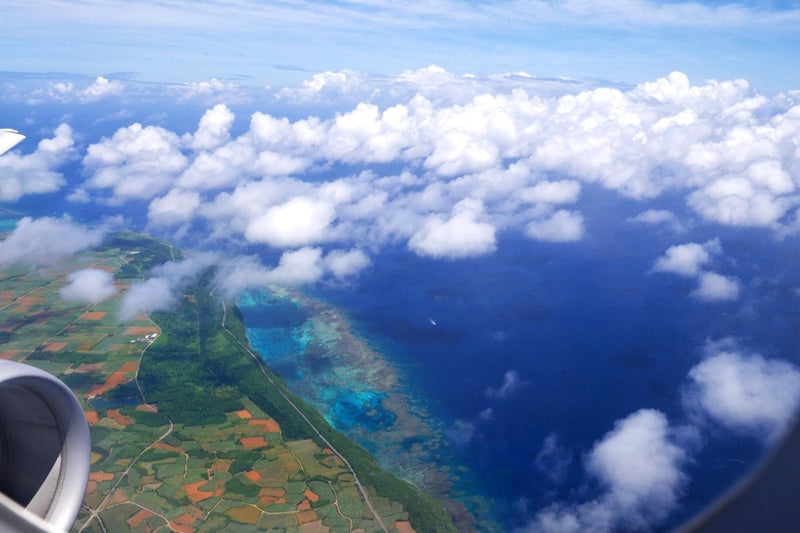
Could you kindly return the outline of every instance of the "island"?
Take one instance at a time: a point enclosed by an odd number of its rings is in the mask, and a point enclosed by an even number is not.
[[[455,526],[441,502],[379,467],[367,452],[330,426],[314,408],[292,393],[249,346],[239,309],[215,297],[211,270],[183,290],[174,309],[120,322],[117,313],[121,296],[155,266],[181,257],[171,244],[145,234],[124,231],[107,238],[103,245],[48,267],[11,266],[0,271],[0,357],[33,365],[56,375],[74,391],[85,410],[92,438],[92,469],[84,505],[72,531],[270,531],[301,532],[455,531]],[[59,295],[70,272],[86,268],[101,269],[113,275],[117,295],[97,304],[69,302]]]

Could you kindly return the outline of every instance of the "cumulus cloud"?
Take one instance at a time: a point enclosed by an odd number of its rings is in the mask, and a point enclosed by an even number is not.
[[[81,89],[77,87],[71,82],[60,82],[51,84],[47,94],[50,98],[64,102],[77,101],[84,103],[97,101],[103,98],[121,94],[124,90],[123,84],[118,80],[110,80],[102,76],[98,76],[92,84]]]
[[[537,240],[553,242],[567,242],[580,240],[584,234],[584,219],[581,213],[572,211],[558,210],[547,218],[530,222],[525,229],[526,235]]]
[[[318,73],[312,75],[311,79],[303,81],[299,88],[283,88],[277,94],[278,98],[287,100],[305,102],[315,102],[325,99],[332,99],[341,100],[342,96],[355,95],[366,97],[376,91],[360,73],[349,70],[341,71],[326,71]]]
[[[361,250],[355,249],[350,251],[338,250],[334,250],[327,254],[324,261],[326,268],[337,278],[349,278],[355,276],[371,264],[369,257]]]
[[[578,199],[581,190],[581,186],[579,182],[572,180],[562,180],[554,182],[546,181],[540,182],[529,188],[522,190],[519,197],[526,202],[534,203],[565,204],[575,203]]]
[[[225,98],[227,100],[236,100],[241,99],[244,95],[243,90],[235,84],[223,82],[216,78],[212,78],[208,81],[192,82],[174,87],[174,90],[180,94],[182,100],[194,99],[209,100]]]
[[[316,243],[324,240],[328,229],[336,215],[334,206],[327,202],[304,197],[295,197],[285,203],[271,207],[263,214],[251,220],[245,232],[245,236],[248,241],[266,243],[272,246],[283,248],[301,246]]]
[[[369,263],[368,256],[357,250],[346,251],[334,250],[324,257],[321,248],[305,247],[299,249],[284,252],[274,267],[265,266],[252,256],[243,256],[219,262],[215,281],[223,298],[233,300],[243,291],[252,288],[275,286],[286,286],[290,287],[317,282],[328,274],[338,279],[354,276]]]
[[[201,198],[199,193],[195,191],[185,191],[178,189],[172,189],[166,195],[152,200],[148,208],[148,221],[155,226],[168,226],[185,222],[192,220],[195,212],[201,202]]]
[[[483,394],[488,398],[492,398],[503,399],[514,393],[525,384],[516,370],[507,370],[504,375],[502,384],[498,388],[488,387]]]
[[[710,262],[713,256],[721,251],[719,241],[715,239],[702,244],[692,243],[677,245],[668,248],[663,256],[657,259],[652,269],[657,272],[667,272],[676,274],[687,277],[692,277],[697,276],[700,272],[701,268]]]
[[[665,518],[676,505],[687,480],[684,468],[688,455],[678,443],[665,415],[657,410],[642,409],[617,422],[614,429],[597,442],[585,460],[587,471],[595,477],[603,487],[603,492],[594,499],[571,506],[556,504],[541,511],[526,529],[527,531],[564,532],[631,530],[648,529]]]
[[[427,218],[424,224],[411,238],[408,243],[409,248],[417,254],[437,258],[444,258],[453,259],[481,255],[494,251],[496,245],[495,234],[495,229],[491,224],[478,220],[483,212],[483,205],[478,201],[467,199],[456,205],[450,218],[445,219],[439,215],[433,215]]]
[[[738,299],[740,288],[738,281],[736,279],[718,274],[713,272],[705,272],[699,275],[699,285],[692,295],[702,300],[711,302],[718,301],[730,301]]]
[[[308,283],[312,283],[320,279],[324,273],[324,266],[322,260],[322,251],[318,248],[305,247],[297,250],[284,252],[281,257],[277,266],[270,271],[266,279],[270,284],[285,285],[299,285]]]
[[[133,199],[150,199],[167,190],[179,172],[187,166],[187,159],[180,150],[181,139],[174,133],[158,126],[146,126],[136,123],[131,126],[119,129],[111,138],[103,138],[99,143],[89,146],[82,163],[91,176],[84,186],[90,189],[110,190],[111,196],[107,199],[112,203],[120,203]]]
[[[71,198],[90,202],[98,192],[101,201],[116,203],[159,198],[149,209],[152,226],[210,228],[211,239],[232,234],[248,242],[286,249],[336,242],[355,248],[374,248],[405,241],[413,252],[433,258],[455,259],[493,252],[498,232],[516,231],[535,239],[554,242],[578,241],[590,230],[579,205],[586,186],[601,187],[634,200],[647,201],[665,194],[681,198],[702,220],[716,224],[767,227],[784,234],[794,232],[800,200],[792,177],[798,172],[796,154],[800,148],[800,113],[792,97],[765,98],[751,89],[745,80],[709,81],[697,86],[679,72],[629,89],[578,86],[572,94],[546,92],[522,72],[488,78],[455,75],[433,65],[383,81],[350,71],[316,73],[297,91],[281,91],[283,100],[320,99],[334,93],[348,96],[348,108],[320,116],[291,119],[257,111],[251,115],[249,128],[238,136],[232,135],[233,113],[222,103],[207,110],[193,133],[172,132],[159,127],[133,124],[90,146],[83,163],[88,178]],[[667,225],[678,233],[684,227],[669,210],[649,209],[634,218],[635,222]],[[230,87],[216,80],[189,86],[195,94],[212,94]],[[327,181],[320,178],[320,172],[350,164],[358,171]],[[682,257],[665,257],[656,270],[673,268]],[[374,167],[383,162],[400,169],[388,176]],[[325,191],[334,187],[344,193],[333,198]],[[697,257],[697,273],[710,261]],[[192,210],[171,201],[185,199]],[[204,223],[191,226],[192,217],[202,218]],[[688,247],[667,253],[692,253]],[[569,211],[557,206],[579,204]]]
[[[38,266],[55,264],[63,258],[100,244],[107,232],[107,227],[88,229],[73,223],[71,219],[65,216],[59,219],[48,217],[36,219],[29,217],[22,218],[11,233],[0,242],[0,266],[19,264]]]
[[[112,274],[102,270],[89,268],[70,273],[67,279],[67,284],[60,291],[60,295],[66,300],[70,301],[87,302],[92,304],[96,304],[109,298],[116,293],[116,289],[114,285],[114,279]]]
[[[63,175],[55,170],[67,161],[74,149],[73,131],[67,124],[61,124],[55,129],[53,137],[41,140],[33,153],[22,155],[12,151],[0,157],[0,201],[16,201],[26,195],[48,193],[60,189],[65,182]]]
[[[745,351],[729,338],[707,346],[704,360],[691,369],[689,373],[690,383],[685,394],[685,399],[690,409],[712,421],[734,430],[772,440],[781,433],[793,416],[800,400],[800,371],[796,366],[784,361],[765,358],[759,354]]]
[[[225,104],[218,104],[206,111],[200,120],[198,127],[194,134],[186,136],[185,143],[195,150],[206,150],[215,148],[231,139],[229,129],[233,123],[235,116]]]

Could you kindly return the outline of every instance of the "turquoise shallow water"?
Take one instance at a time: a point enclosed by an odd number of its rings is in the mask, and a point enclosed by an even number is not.
[[[236,304],[242,310],[249,340],[268,365],[284,379],[290,389],[316,407],[331,425],[349,436],[375,456],[379,463],[396,474],[446,499],[455,496],[454,485],[467,478],[445,438],[443,425],[429,413],[425,402],[413,393],[405,369],[399,367],[387,357],[370,348],[362,338],[351,332],[349,322],[339,310],[322,302],[294,293],[255,290],[242,295]],[[459,497],[459,502],[450,501],[450,505],[465,517],[463,503],[470,498]],[[459,477],[453,473],[460,470]]]

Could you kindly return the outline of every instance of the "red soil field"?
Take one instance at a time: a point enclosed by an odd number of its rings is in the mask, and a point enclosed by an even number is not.
[[[406,521],[396,521],[394,525],[395,529],[400,533],[416,533],[412,526],[411,526],[410,522]]]
[[[248,425],[253,425],[264,426],[265,431],[269,433],[281,433],[280,427],[277,422],[271,419],[253,419],[248,421]]]
[[[129,417],[125,416],[120,413],[119,409],[107,410],[107,416],[121,425],[126,427],[131,426],[135,424],[135,420]]]
[[[127,520],[127,523],[132,529],[138,526],[141,522],[154,515],[154,513],[146,509],[141,509],[135,514]]]
[[[67,343],[61,342],[56,342],[49,344],[45,347],[44,351],[47,352],[55,352],[59,351],[65,347]]]
[[[100,362],[101,363],[91,363],[93,364],[84,363],[75,369],[75,372],[79,372],[83,373],[90,372],[96,372],[101,370],[104,363]]]
[[[204,500],[214,496],[214,492],[202,491],[198,489],[207,483],[206,479],[189,484],[184,485],[184,491],[186,492],[187,496],[192,503],[197,503]]]
[[[90,472],[89,479],[96,482],[111,481],[115,478],[113,473],[99,472]]]
[[[125,374],[136,371],[138,367],[138,361],[127,361],[122,365],[118,371],[112,373],[103,385],[94,385],[87,393],[87,397],[91,398],[102,394],[125,382],[129,381],[129,379],[125,377]]]
[[[240,439],[242,444],[244,448],[248,450],[268,446],[268,442],[265,441],[263,437],[258,436],[254,437],[243,437]]]
[[[318,516],[316,512],[312,510],[308,510],[304,511],[297,512],[295,516],[297,520],[300,525],[318,520]]]

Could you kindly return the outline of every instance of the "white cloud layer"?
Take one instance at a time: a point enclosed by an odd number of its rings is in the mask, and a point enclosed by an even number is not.
[[[286,249],[337,243],[364,249],[404,242],[417,254],[435,258],[454,259],[490,253],[496,248],[498,232],[514,231],[545,242],[580,241],[592,227],[580,207],[587,186],[598,186],[643,203],[667,194],[681,196],[701,220],[715,224],[766,227],[785,234],[795,231],[800,195],[796,195],[800,144],[800,106],[790,94],[768,99],[753,91],[745,80],[713,81],[694,86],[681,72],[625,90],[603,87],[557,96],[526,86],[520,73],[515,89],[507,76],[475,82],[433,66],[401,74],[392,84],[350,71],[315,74],[297,93],[281,93],[282,99],[313,99],[330,91],[357,97],[352,107],[327,118],[311,116],[291,120],[261,112],[251,114],[249,128],[235,137],[230,131],[235,118],[229,107],[218,103],[203,115],[195,132],[179,134],[157,126],[133,124],[90,146],[82,162],[89,177],[72,197],[119,204],[138,199],[150,200],[149,221],[155,227],[209,227],[210,240],[232,233],[248,242]],[[704,244],[691,243],[671,248],[653,269],[696,277],[714,253]],[[676,232],[684,228],[671,211],[649,207],[633,220],[650,224],[667,224]],[[350,175],[331,177],[323,170],[345,164],[362,169],[389,162],[396,171],[356,170]],[[209,82],[197,91],[210,91],[221,84]]]
[[[18,264],[37,266],[54,264],[63,258],[100,244],[108,229],[104,227],[89,229],[73,223],[69,217],[64,217],[59,219],[48,217],[36,219],[26,217],[19,220],[14,230],[0,242],[0,266],[6,266]]]

